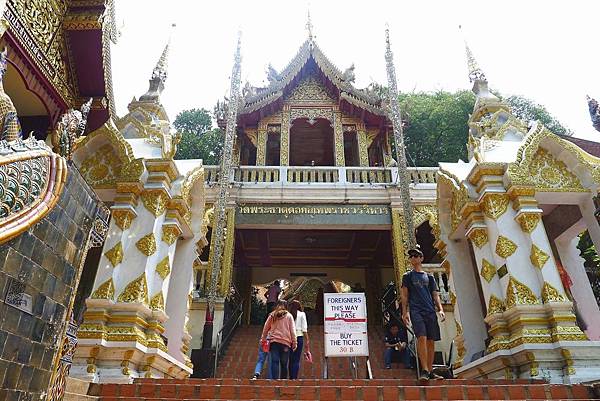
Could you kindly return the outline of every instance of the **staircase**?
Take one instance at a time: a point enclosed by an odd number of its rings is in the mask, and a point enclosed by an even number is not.
[[[219,362],[216,378],[249,378],[253,375],[258,353],[258,344],[262,330],[262,326],[247,326],[238,328],[223,356]],[[404,378],[411,379],[415,378],[415,372],[407,369],[399,369],[399,364],[394,364],[394,369],[388,370],[384,369],[383,355],[384,351],[384,334],[382,329],[378,327],[369,327],[369,346],[371,367],[374,378],[402,379]],[[323,378],[324,362],[323,326],[311,326],[309,330],[310,348],[313,358],[313,364],[302,361],[299,377],[306,379],[318,379]],[[349,358],[330,358],[328,364],[328,379],[352,379],[352,373]],[[357,361],[359,378],[367,378],[366,357],[358,357]],[[267,377],[268,363],[265,363],[261,377]]]

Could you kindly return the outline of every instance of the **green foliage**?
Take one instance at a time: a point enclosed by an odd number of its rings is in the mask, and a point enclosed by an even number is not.
[[[175,155],[175,159],[202,159],[205,165],[216,165],[220,163],[221,156],[224,139],[224,134],[222,130],[218,128],[212,128],[212,122],[211,117],[208,111],[204,109],[192,109],[180,112],[177,116],[173,124],[177,130],[182,136]]]
[[[580,251],[580,255],[585,261],[584,263],[585,269],[597,302],[600,306],[600,257],[597,252],[588,231],[586,231],[579,235],[579,241],[577,247]]]
[[[552,132],[558,135],[572,136],[573,132],[561,124],[555,117],[550,114],[544,106],[535,103],[531,100],[520,96],[513,95],[505,98],[504,99],[510,106],[514,115],[523,121],[528,122],[531,120],[538,120]]]

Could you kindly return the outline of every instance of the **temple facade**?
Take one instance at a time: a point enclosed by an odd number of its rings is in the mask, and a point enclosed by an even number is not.
[[[0,59],[4,87],[0,87],[2,130],[0,141],[0,291],[0,381],[9,393],[29,393],[61,400],[68,376],[95,383],[129,383],[139,378],[213,377],[225,347],[241,325],[261,323],[259,303],[266,287],[278,280],[283,286],[283,298],[302,300],[312,326],[323,322],[323,292],[366,292],[369,326],[382,326],[382,294],[397,288],[408,267],[406,249],[417,242],[425,255],[424,267],[437,281],[447,320],[440,323],[443,340],[435,345],[440,362],[453,366],[455,375],[465,378],[545,379],[558,384],[598,380],[600,368],[600,311],[578,247],[580,233],[587,231],[597,250],[600,245],[597,199],[600,182],[600,159],[589,141],[557,136],[539,123],[518,120],[508,105],[489,91],[487,79],[467,47],[469,75],[477,101],[469,121],[468,160],[431,167],[407,167],[404,152],[401,111],[395,101],[396,81],[389,41],[386,56],[389,87],[355,88],[355,66],[340,71],[315,42],[309,20],[307,38],[285,69],[267,68],[268,86],[241,85],[240,43],[235,57],[229,98],[214,109],[217,122],[226,132],[221,166],[203,165],[202,160],[174,160],[179,138],[160,99],[168,78],[169,44],[163,50],[150,74],[148,91],[130,102],[125,117],[115,114],[110,73],[110,42],[118,38],[112,1],[10,1],[0,6],[4,19],[2,42],[7,48]]]

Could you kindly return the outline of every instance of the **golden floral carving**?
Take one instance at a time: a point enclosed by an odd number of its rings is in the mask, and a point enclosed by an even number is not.
[[[530,256],[530,260],[532,264],[536,267],[541,270],[549,258],[549,255],[543,251],[538,247],[534,244],[532,244]]]
[[[495,265],[494,265],[484,258],[482,260],[482,265],[480,273],[483,278],[489,283],[493,278],[496,274],[497,269],[496,269]]]
[[[488,306],[488,310],[487,315],[489,316],[494,314],[501,313],[505,310],[505,307],[504,302],[494,295],[491,295],[489,301]]]
[[[143,158],[139,158],[134,160],[133,160],[125,165],[122,169],[119,178],[120,181],[129,182],[139,182],[144,171],[144,165]]]
[[[552,154],[540,147],[535,154],[529,168],[531,180],[538,190],[551,191],[579,191],[588,191],[582,185],[580,181],[567,167],[565,163],[554,158]]]
[[[577,372],[576,371],[574,367],[574,362],[571,355],[570,351],[567,349],[561,349],[561,353],[565,361],[566,365],[566,370],[568,375],[573,375]]]
[[[153,310],[159,311],[163,311],[165,310],[163,293],[160,291],[150,299],[150,308]]]
[[[136,246],[140,252],[147,256],[151,256],[156,252],[157,246],[155,238],[154,233],[150,233],[139,239],[136,243]]]
[[[115,221],[116,225],[123,231],[130,228],[132,222],[136,217],[135,213],[131,210],[125,209],[113,209],[112,216]]]
[[[528,233],[532,233],[537,226],[541,218],[539,213],[521,213],[517,218],[522,230]]]
[[[116,178],[121,172],[121,161],[117,156],[111,144],[108,143],[101,146],[96,152],[81,163],[80,170],[81,174],[89,185],[95,188],[110,188],[114,187]]]
[[[488,243],[488,237],[486,228],[474,228],[469,232],[468,236],[469,238],[473,243],[475,245],[479,248],[481,248],[486,244]]]
[[[167,244],[172,245],[178,238],[181,233],[180,229],[175,225],[165,225],[162,229],[162,241],[166,242]]]
[[[144,205],[146,209],[150,212],[156,217],[162,215],[165,211],[168,198],[167,194],[161,190],[149,190],[143,192],[141,197]]]
[[[122,293],[118,297],[117,302],[133,303],[143,303],[148,304],[148,290],[146,276],[144,271],[140,276],[126,286]]]
[[[483,201],[483,210],[486,216],[490,218],[495,220],[505,213],[508,207],[509,201],[509,196],[505,193],[489,193],[484,196]]]
[[[290,110],[286,108],[282,112],[281,128],[280,145],[280,166],[287,166],[289,163],[289,154],[290,114]]]
[[[114,284],[112,278],[110,278],[102,284],[92,293],[91,298],[98,299],[108,299],[110,300],[114,298]]]
[[[156,266],[155,270],[158,275],[164,280],[169,274],[170,273],[169,258],[167,255],[166,257],[161,260]]]
[[[524,284],[520,282],[511,275],[509,281],[507,288],[506,301],[506,308],[509,309],[517,305],[532,305],[539,304],[540,300],[536,296],[531,289]]]
[[[541,295],[542,297],[543,303],[562,302],[566,302],[567,300],[557,289],[547,282],[544,282]]]
[[[553,342],[564,341],[587,341],[589,340],[586,334],[582,332],[580,328],[576,326],[556,326],[551,329],[551,334]]]
[[[446,259],[444,259],[440,266],[440,267],[444,269],[444,271],[448,277],[450,275],[451,267],[450,262]]]
[[[512,241],[504,236],[500,235],[497,241],[495,250],[496,254],[505,259],[512,255],[517,250],[517,245]]]
[[[116,266],[123,261],[123,250],[121,242],[119,241],[118,243],[104,254],[111,263],[114,268]]]
[[[345,166],[344,143],[342,121],[340,112],[336,112],[334,115],[333,125],[334,133],[334,138],[335,160],[336,166]]]
[[[455,326],[457,335],[462,335],[463,333],[463,329],[460,323],[455,319]]]
[[[449,292],[450,301],[453,307],[454,306],[456,305],[456,301],[457,299],[455,293],[452,291]]]
[[[299,83],[286,100],[288,102],[315,102],[336,103],[334,99],[326,87],[311,75]]]

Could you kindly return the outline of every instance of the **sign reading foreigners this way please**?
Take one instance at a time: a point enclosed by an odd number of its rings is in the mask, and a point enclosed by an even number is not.
[[[367,313],[365,293],[324,293],[324,318],[325,352],[325,357],[360,356],[368,356]]]

